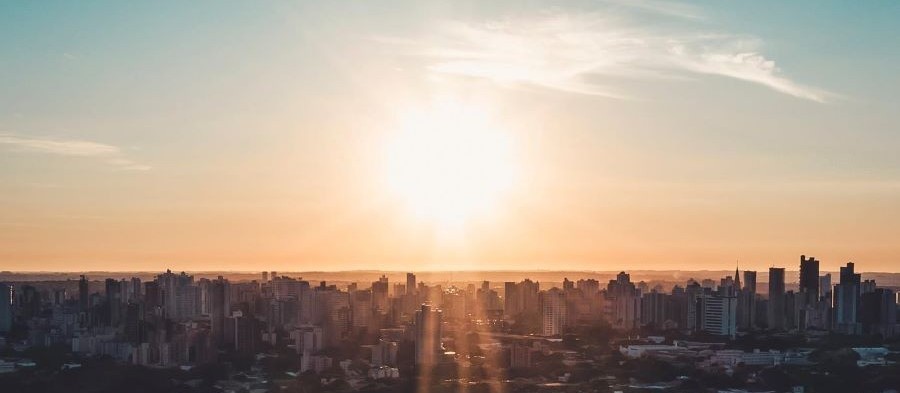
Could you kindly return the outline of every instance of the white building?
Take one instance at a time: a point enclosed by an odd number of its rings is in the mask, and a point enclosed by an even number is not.
[[[734,337],[736,333],[736,320],[737,298],[732,296],[705,295],[700,298],[701,325],[700,329],[711,334]]]

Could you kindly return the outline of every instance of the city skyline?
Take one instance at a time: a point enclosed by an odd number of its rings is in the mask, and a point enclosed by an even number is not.
[[[532,0],[377,0],[137,1],[84,0],[80,1],[0,1],[0,392],[31,393],[647,393],[897,393],[900,389],[900,142],[900,1]]]
[[[843,266],[833,287],[830,274],[822,274],[818,258],[801,255],[799,287],[787,289],[784,268],[770,267],[769,291],[761,292],[755,271],[740,271],[713,279],[679,281],[672,285],[635,279],[627,270],[604,278],[566,277],[560,286],[527,278],[501,282],[433,283],[414,273],[361,277],[345,282],[305,280],[274,271],[257,272],[252,280],[200,277],[168,270],[144,277],[38,281],[0,283],[0,348],[27,355],[41,347],[72,360],[57,370],[45,359],[2,358],[0,382],[29,391],[43,391],[31,371],[77,377],[83,369],[132,367],[144,374],[160,369],[210,367],[223,371],[197,375],[217,392],[232,386],[275,388],[290,391],[331,391],[347,385],[361,391],[384,388],[384,382],[397,391],[427,391],[439,386],[452,389],[498,383],[522,391],[547,383],[641,390],[645,387],[691,391],[712,391],[723,386],[785,389],[817,386],[816,391],[845,391],[852,386],[866,386],[864,392],[898,385],[891,359],[900,329],[897,323],[897,293],[889,286],[861,276],[852,262]],[[851,353],[850,362],[826,383],[820,370],[833,366],[823,354]],[[659,367],[690,367],[692,374],[642,373],[648,361]],[[756,378],[774,369],[789,370],[790,379]],[[152,391],[170,391],[179,383],[174,380]],[[617,375],[594,379],[616,365]],[[835,344],[846,346],[853,342],[868,345],[830,349]],[[851,370],[866,370],[872,381]],[[249,356],[257,361],[233,363]],[[570,371],[557,377],[559,367]],[[279,359],[274,365],[262,359]]]

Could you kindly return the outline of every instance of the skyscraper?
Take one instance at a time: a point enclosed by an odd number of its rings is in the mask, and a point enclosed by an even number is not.
[[[522,296],[519,290],[519,286],[514,282],[504,282],[504,314],[510,317],[513,317],[517,315],[522,311],[521,300]]]
[[[440,310],[433,310],[430,305],[422,305],[420,310],[416,312],[415,325],[415,363],[424,367],[431,367],[436,364],[442,351],[441,337],[442,333],[442,315]]]
[[[830,272],[826,274],[819,277],[819,299],[830,299],[832,290],[832,277]]]
[[[754,293],[758,292],[757,291],[757,271],[744,271],[743,273],[744,277],[743,282],[743,289],[748,289]]]
[[[413,273],[407,273],[406,276],[406,293],[409,295],[415,295],[416,293],[416,275]]]
[[[834,286],[833,300],[834,316],[834,328],[839,331],[850,334],[855,334],[860,332],[860,328],[858,316],[858,312],[860,292],[861,275],[855,272],[855,267],[852,262],[848,262],[845,267],[840,267],[840,283]]]
[[[4,333],[9,332],[12,326],[12,309],[13,287],[10,285],[4,283],[0,283],[0,333]]]
[[[359,290],[351,295],[351,301],[350,305],[351,309],[352,325],[355,328],[365,328],[369,327],[372,319],[373,310],[372,303],[372,290]]]
[[[612,321],[613,326],[621,329],[631,329],[636,328],[640,318],[640,292],[630,280],[630,275],[620,271],[615,280],[610,280],[607,286],[607,301],[609,302],[612,313]]]
[[[815,305],[819,297],[819,261],[812,257],[806,258],[806,255],[801,255],[800,266],[799,290],[803,306]]]
[[[136,277],[131,277],[131,290],[133,298],[137,300],[142,299],[143,294],[142,291],[142,284],[141,279]]]
[[[107,323],[111,326],[118,326],[121,321],[122,305],[122,289],[119,281],[109,278],[105,280],[105,290],[106,300],[105,304],[107,315]]]
[[[179,274],[174,274],[168,269],[166,273],[158,275],[156,280],[159,286],[162,303],[167,317],[177,321],[194,317],[199,311],[199,288],[193,285],[193,277],[183,272]]]
[[[85,275],[81,275],[78,286],[79,290],[79,306],[81,311],[87,311],[89,308],[89,289],[88,282]]]
[[[213,341],[213,345],[217,347],[225,344],[225,323],[228,312],[227,289],[227,281],[220,276],[219,278],[210,282],[208,289],[210,316],[211,337]]]
[[[743,286],[739,292],[737,310],[737,324],[739,328],[746,330],[755,327],[756,323],[756,297],[757,275],[756,271],[743,271]]]
[[[700,314],[698,311],[699,297],[702,296],[704,290],[698,282],[692,280],[685,288],[685,295],[684,295],[686,319],[685,320],[685,328],[691,332],[698,330],[700,325]]]
[[[669,295],[655,291],[643,294],[641,300],[641,318],[640,318],[642,325],[649,325],[651,324],[657,328],[662,328],[667,319],[667,308]]]
[[[769,271],[768,296],[767,322],[769,329],[784,329],[785,325],[785,269],[772,267]]]
[[[542,335],[548,336],[561,335],[564,331],[565,325],[567,318],[567,306],[564,292],[556,287],[546,291],[541,294],[542,312]]]
[[[890,337],[894,335],[895,327],[897,320],[897,311],[896,296],[892,290],[885,288],[877,288],[874,290],[860,295],[860,299],[859,318],[863,334],[878,334],[884,337]]]
[[[533,281],[526,279],[519,283],[520,287],[521,303],[522,311],[536,314],[541,312],[540,305],[540,299],[539,295],[540,291],[540,286],[539,282]]]
[[[372,283],[372,305],[373,309],[379,312],[386,313],[389,311],[389,285],[387,276],[382,275],[378,281]]]

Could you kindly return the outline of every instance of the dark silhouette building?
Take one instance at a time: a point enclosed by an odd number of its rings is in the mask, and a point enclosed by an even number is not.
[[[773,267],[769,269],[768,295],[767,328],[780,330],[785,328],[785,314],[786,310],[785,305],[785,269]]]

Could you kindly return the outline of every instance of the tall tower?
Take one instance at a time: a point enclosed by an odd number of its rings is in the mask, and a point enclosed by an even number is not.
[[[561,290],[557,288],[553,288],[545,292],[541,293],[542,313],[542,331],[543,335],[548,336],[561,335],[564,331],[565,324],[567,320],[567,310],[565,298],[565,293]]]
[[[122,297],[122,291],[121,284],[119,281],[110,278],[105,280],[105,285],[106,305],[108,313],[108,319],[107,321],[110,326],[118,326],[121,321]]]
[[[216,347],[223,345],[225,342],[225,326],[226,315],[228,311],[227,293],[228,281],[221,277],[212,281],[209,287],[211,334],[213,342]]]
[[[414,273],[407,273],[406,276],[406,293],[409,295],[413,295],[415,294],[417,289],[416,286],[417,285],[416,276]]]
[[[85,275],[81,275],[79,282],[79,306],[82,311],[87,311],[89,307],[89,289],[88,282]]]
[[[850,334],[856,334],[860,332],[860,327],[858,313],[861,289],[861,275],[855,272],[855,266],[853,262],[848,262],[845,267],[840,267],[840,280],[839,284],[834,286],[833,300],[834,314],[834,327],[842,332]]]
[[[767,313],[767,320],[769,329],[783,329],[785,325],[785,269],[773,267],[769,269],[769,281],[768,285],[769,289],[768,295],[769,297]]]
[[[416,340],[415,345],[416,353],[415,360],[416,364],[428,367],[432,367],[437,364],[437,361],[442,349],[441,339],[442,331],[441,333],[442,315],[440,310],[432,310],[431,305],[422,305],[420,310],[416,314],[415,328]]]
[[[9,332],[12,326],[12,317],[13,319],[12,309],[13,287],[4,283],[0,283],[0,333],[4,333]]]
[[[737,310],[737,321],[738,327],[744,330],[748,330],[756,326],[756,271],[743,271],[743,287],[739,292]]]
[[[813,305],[817,302],[819,295],[819,261],[812,257],[807,258],[805,255],[801,255],[800,266],[800,276],[799,289],[803,305]]]

